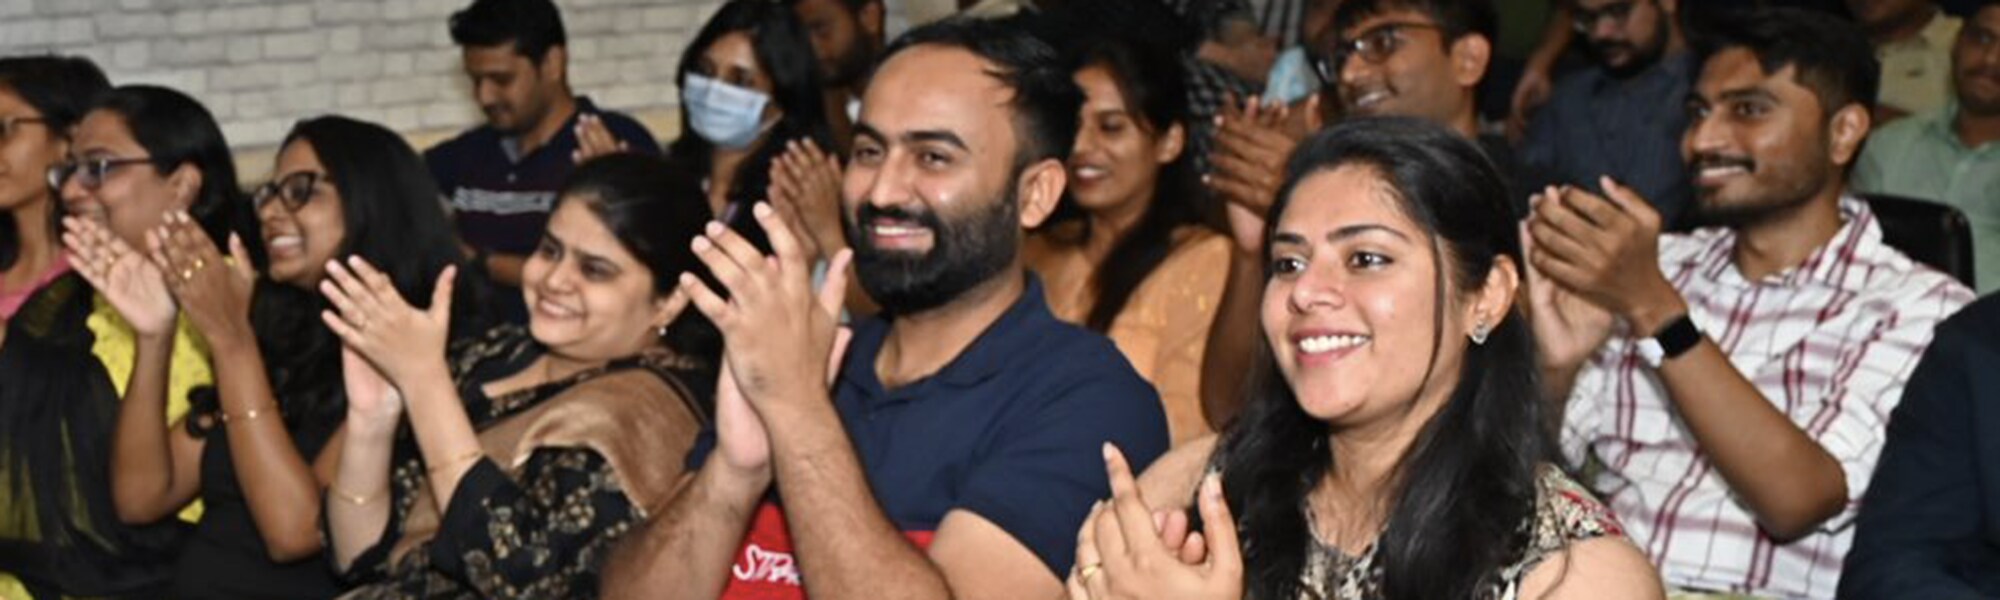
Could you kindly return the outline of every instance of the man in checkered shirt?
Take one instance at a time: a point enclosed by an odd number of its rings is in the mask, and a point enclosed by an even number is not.
[[[1644,198],[1606,178],[1604,197],[1579,190],[1553,190],[1538,197],[1527,224],[1533,315],[1551,398],[1564,399],[1562,429],[1566,458],[1607,501],[1671,587],[1687,591],[1821,599],[1834,596],[1842,559],[1852,539],[1852,518],[1884,442],[1886,420],[1937,324],[1972,299],[1967,287],[1885,245],[1881,228],[1865,203],[1846,193],[1846,174],[1868,132],[1880,69],[1862,33],[1834,18],[1789,8],[1746,13],[1721,25],[1703,49],[1700,74],[1692,89],[1683,149],[1697,193],[1695,211],[1708,226],[1685,235],[1659,235],[1659,218]]]

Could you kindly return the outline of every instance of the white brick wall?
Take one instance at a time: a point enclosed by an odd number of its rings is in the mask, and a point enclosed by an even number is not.
[[[0,0],[0,55],[52,52],[90,56],[118,83],[156,83],[175,87],[203,101],[216,115],[230,141],[239,148],[268,150],[297,119],[333,112],[378,122],[423,141],[478,123],[479,119],[446,26],[448,16],[470,0]],[[721,0],[559,0],[570,39],[572,86],[608,108],[635,113],[657,123],[676,104],[672,73],[684,45]],[[245,160],[245,171],[259,172],[269,164]],[[655,131],[660,138],[672,137],[676,131]]]

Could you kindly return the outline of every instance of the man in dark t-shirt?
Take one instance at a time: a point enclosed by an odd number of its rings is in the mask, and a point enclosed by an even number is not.
[[[868,84],[841,196],[858,280],[885,313],[858,323],[831,393],[824,387],[824,348],[831,345],[834,311],[799,302],[811,270],[779,226],[772,235],[776,266],[726,229],[693,245],[733,297],[726,302],[702,285],[684,284],[697,306],[723,329],[740,397],[718,396],[716,425],[687,457],[693,477],[653,521],[614,552],[603,578],[604,594],[717,598],[1054,598],[1073,563],[1076,539],[1093,502],[1109,496],[1104,448],[1115,443],[1141,470],[1167,448],[1166,422],[1157,395],[1106,338],[1055,320],[1018,253],[1026,230],[1051,214],[1066,185],[1065,167],[1083,98],[1055,51],[1022,29],[987,21],[948,21],[912,31],[897,42]],[[793,300],[771,302],[774,288]]]
[[[464,68],[487,123],[428,150],[424,157],[450,207],[467,254],[497,282],[520,286],[521,266],[542,235],[556,192],[575,166],[579,126],[600,125],[628,150],[658,154],[658,143],[638,122],[622,114],[599,110],[587,97],[574,96],[567,82],[566,36],[558,10],[549,0],[479,0],[450,18],[451,36],[462,49]],[[512,321],[525,318],[518,294],[502,294],[503,310]]]

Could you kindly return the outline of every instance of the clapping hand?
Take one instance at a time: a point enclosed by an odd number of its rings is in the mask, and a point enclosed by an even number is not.
[[[249,323],[250,305],[257,275],[240,237],[234,234],[229,236],[230,258],[226,261],[217,250],[214,243],[193,219],[184,212],[176,212],[168,215],[164,223],[146,235],[152,261],[164,275],[167,288],[187,313],[190,321],[209,343],[216,346],[255,344],[254,332]]]
[[[1199,487],[1197,503],[1209,535],[1204,549],[1199,534],[1188,535],[1180,545],[1173,542],[1170,526],[1142,500],[1126,459],[1113,445],[1105,444],[1105,460],[1113,496],[1108,504],[1100,503],[1081,528],[1075,568],[1065,584],[1070,600],[1142,599],[1167,598],[1238,600],[1243,595],[1243,564],[1234,518],[1223,496],[1219,473],[1206,475]]]
[[[61,238],[74,259],[73,266],[82,277],[96,289],[141,337],[161,338],[172,334],[178,308],[159,268],[142,253],[135,250],[96,221],[77,217],[65,217],[63,221],[65,231]]]
[[[322,320],[352,349],[378,368],[398,387],[404,387],[426,374],[425,369],[443,370],[456,272],[456,266],[448,266],[438,274],[428,309],[417,309],[405,301],[390,279],[356,255],[345,262],[329,260],[326,267],[328,278],[320,283],[320,290],[335,308],[322,313]]]

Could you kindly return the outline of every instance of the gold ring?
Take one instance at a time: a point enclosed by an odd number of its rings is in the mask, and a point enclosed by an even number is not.
[[[1078,574],[1079,580],[1087,582],[1090,577],[1101,571],[1101,563],[1092,563],[1094,564],[1085,565],[1080,568]]]

